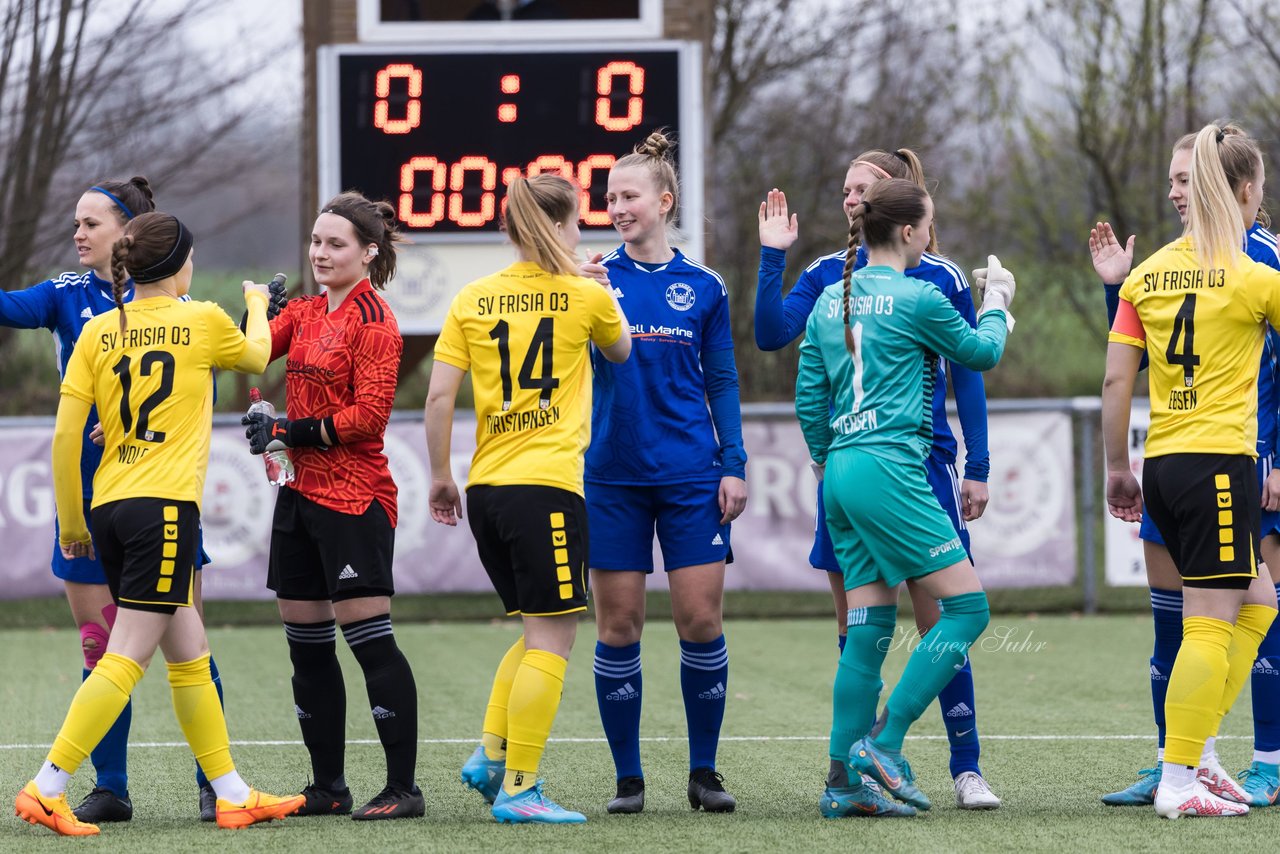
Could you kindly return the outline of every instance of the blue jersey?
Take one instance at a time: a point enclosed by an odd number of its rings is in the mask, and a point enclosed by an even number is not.
[[[847,250],[820,257],[806,268],[784,300],[781,296],[782,275],[785,264],[785,252],[762,246],[756,309],[755,328],[758,347],[766,350],[779,349],[803,333],[808,319],[822,291],[828,286],[842,280]],[[964,479],[986,483],[989,474],[990,462],[987,440],[987,414],[985,388],[981,373],[939,358],[932,400],[934,433],[931,454],[936,460],[950,464],[956,462],[957,443],[946,414],[947,376],[949,370],[966,448]],[[925,253],[919,265],[906,271],[908,277],[929,282],[937,286],[972,328],[976,328],[976,315],[967,279],[954,263],[938,255]],[[865,250],[860,249],[855,261],[855,270],[866,266]]]
[[[25,329],[46,328],[53,332],[60,376],[65,373],[66,366],[83,327],[91,318],[116,308],[111,283],[100,279],[92,270],[84,273],[68,272],[25,289],[8,292],[0,291],[0,325]],[[98,419],[96,409],[91,409],[85,426],[81,464],[83,497],[92,496],[92,482],[104,449],[89,441],[89,434]],[[123,296],[126,302],[133,298],[132,286]]]
[[[727,475],[745,476],[736,373],[732,367],[732,342],[727,290],[720,275],[679,253],[664,265],[643,265],[630,259],[622,246],[602,260],[631,330],[632,352],[627,361],[615,365],[594,352],[592,436],[586,456],[585,481],[623,485],[646,485],[687,482],[714,482]]]
[[[1258,378],[1258,416],[1257,453],[1261,461],[1280,449],[1280,413],[1280,334],[1268,324]],[[1256,221],[1245,235],[1244,251],[1252,260],[1280,271],[1280,246],[1275,235]],[[1109,328],[1113,324],[1118,307],[1120,284],[1104,283]],[[1141,367],[1146,368],[1147,358],[1144,351]]]

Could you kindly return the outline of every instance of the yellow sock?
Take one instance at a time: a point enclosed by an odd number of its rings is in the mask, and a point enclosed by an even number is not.
[[[229,740],[224,713],[211,677],[209,662],[211,656],[207,653],[194,660],[167,664],[175,714],[193,754],[208,778],[213,779],[234,771],[229,746]]]
[[[1183,640],[1170,676],[1165,704],[1166,720],[1165,761],[1191,767],[1198,767],[1205,741],[1216,724],[1228,672],[1228,650],[1235,630],[1231,623],[1207,617],[1186,617],[1183,622]]]
[[[1227,653],[1228,659],[1228,671],[1222,699],[1211,735],[1216,737],[1223,717],[1231,709],[1250,674],[1260,646],[1277,614],[1277,610],[1268,606],[1253,604],[1245,604],[1240,609]]]
[[[510,795],[514,795],[535,785],[537,771],[560,701],[567,664],[566,659],[544,650],[532,649],[525,652],[512,685],[509,703],[507,768],[503,788]]]
[[[507,650],[496,671],[484,719],[483,727],[482,744],[487,758],[494,761],[505,759],[507,752],[508,706],[512,688],[518,669],[525,653],[524,639],[523,635]]]
[[[66,772],[73,774],[106,734],[125,707],[133,690],[143,675],[143,668],[136,662],[118,654],[106,653],[77,690],[62,726],[48,755],[48,760]]]

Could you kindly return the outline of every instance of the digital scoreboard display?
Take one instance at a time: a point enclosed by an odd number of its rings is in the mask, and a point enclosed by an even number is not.
[[[395,207],[403,228],[415,237],[457,241],[498,239],[505,185],[515,176],[558,172],[580,187],[580,226],[585,230],[611,229],[604,200],[609,168],[657,127],[676,139],[677,166],[696,161],[702,133],[690,116],[700,105],[686,47],[669,44],[611,49],[489,47],[483,51],[432,52],[388,49],[336,48],[322,75],[321,137],[322,192],[355,189],[372,198],[387,198]],[[691,177],[682,167],[684,183]]]

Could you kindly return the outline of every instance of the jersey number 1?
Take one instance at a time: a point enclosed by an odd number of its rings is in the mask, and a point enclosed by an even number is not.
[[[1200,364],[1200,357],[1194,352],[1194,316],[1196,305],[1196,294],[1187,294],[1175,317],[1170,341],[1165,354],[1169,365],[1182,365],[1184,373],[1184,383],[1187,388],[1193,386],[1194,368]],[[1179,336],[1183,337],[1181,352],[1178,352]]]
[[[136,427],[136,436],[139,440],[157,443],[163,442],[166,436],[165,432],[148,430],[149,417],[153,410],[172,393],[175,368],[174,356],[166,351],[148,351],[142,355],[139,363],[140,373],[149,376],[158,363],[161,369],[159,387],[143,401],[138,411]],[[121,386],[120,416],[126,438],[134,428],[134,420],[130,399],[132,377],[130,371],[132,360],[127,354],[121,357],[112,370],[119,378]]]
[[[549,408],[552,391],[559,386],[559,379],[553,375],[554,327],[554,317],[543,317],[539,322],[523,360],[518,378],[521,389],[540,390],[539,408],[545,410]],[[510,327],[506,320],[500,320],[491,331],[489,337],[497,341],[500,358],[500,372],[503,389],[502,411],[508,411],[511,406],[513,394],[509,337]],[[533,377],[533,370],[537,361],[541,361],[540,370],[541,376]]]

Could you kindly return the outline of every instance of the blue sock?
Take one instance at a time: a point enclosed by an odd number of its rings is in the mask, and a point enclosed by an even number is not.
[[[96,786],[107,789],[122,798],[128,796],[127,777],[127,746],[132,714],[131,700],[125,706],[118,718],[91,753],[91,760],[96,773]],[[87,678],[91,670],[83,669],[82,678]]]
[[[842,655],[846,645],[847,639],[847,634],[838,634],[838,649],[840,654]]]
[[[1165,701],[1169,678],[1182,641],[1183,623],[1183,596],[1181,590],[1162,590],[1153,587],[1149,589],[1154,623],[1154,643],[1150,666],[1151,689],[1154,717],[1158,732],[1158,746],[1164,748],[1166,731],[1165,714]]]
[[[641,767],[639,738],[642,692],[642,674],[639,642],[623,647],[613,647],[597,641],[594,664],[596,694],[602,724],[613,758],[618,779],[643,776]]]
[[[972,772],[982,775],[979,766],[980,747],[977,729],[971,660],[966,656],[963,666],[940,693],[938,698],[950,747],[950,771],[953,778],[964,772]]]
[[[225,710],[225,704],[223,694],[223,687],[220,678],[220,674],[212,655],[210,655],[210,666],[211,678],[217,691],[220,703]],[[208,785],[208,779],[204,773],[198,762],[196,764],[196,780],[198,788]]]
[[[691,770],[704,767],[714,769],[727,692],[728,657],[724,634],[709,643],[698,643],[681,640],[681,684],[687,720]]]
[[[1251,675],[1251,687],[1254,724],[1254,751],[1271,751],[1280,750],[1280,628],[1274,622],[1261,643]],[[1280,597],[1280,584],[1276,592]]]

